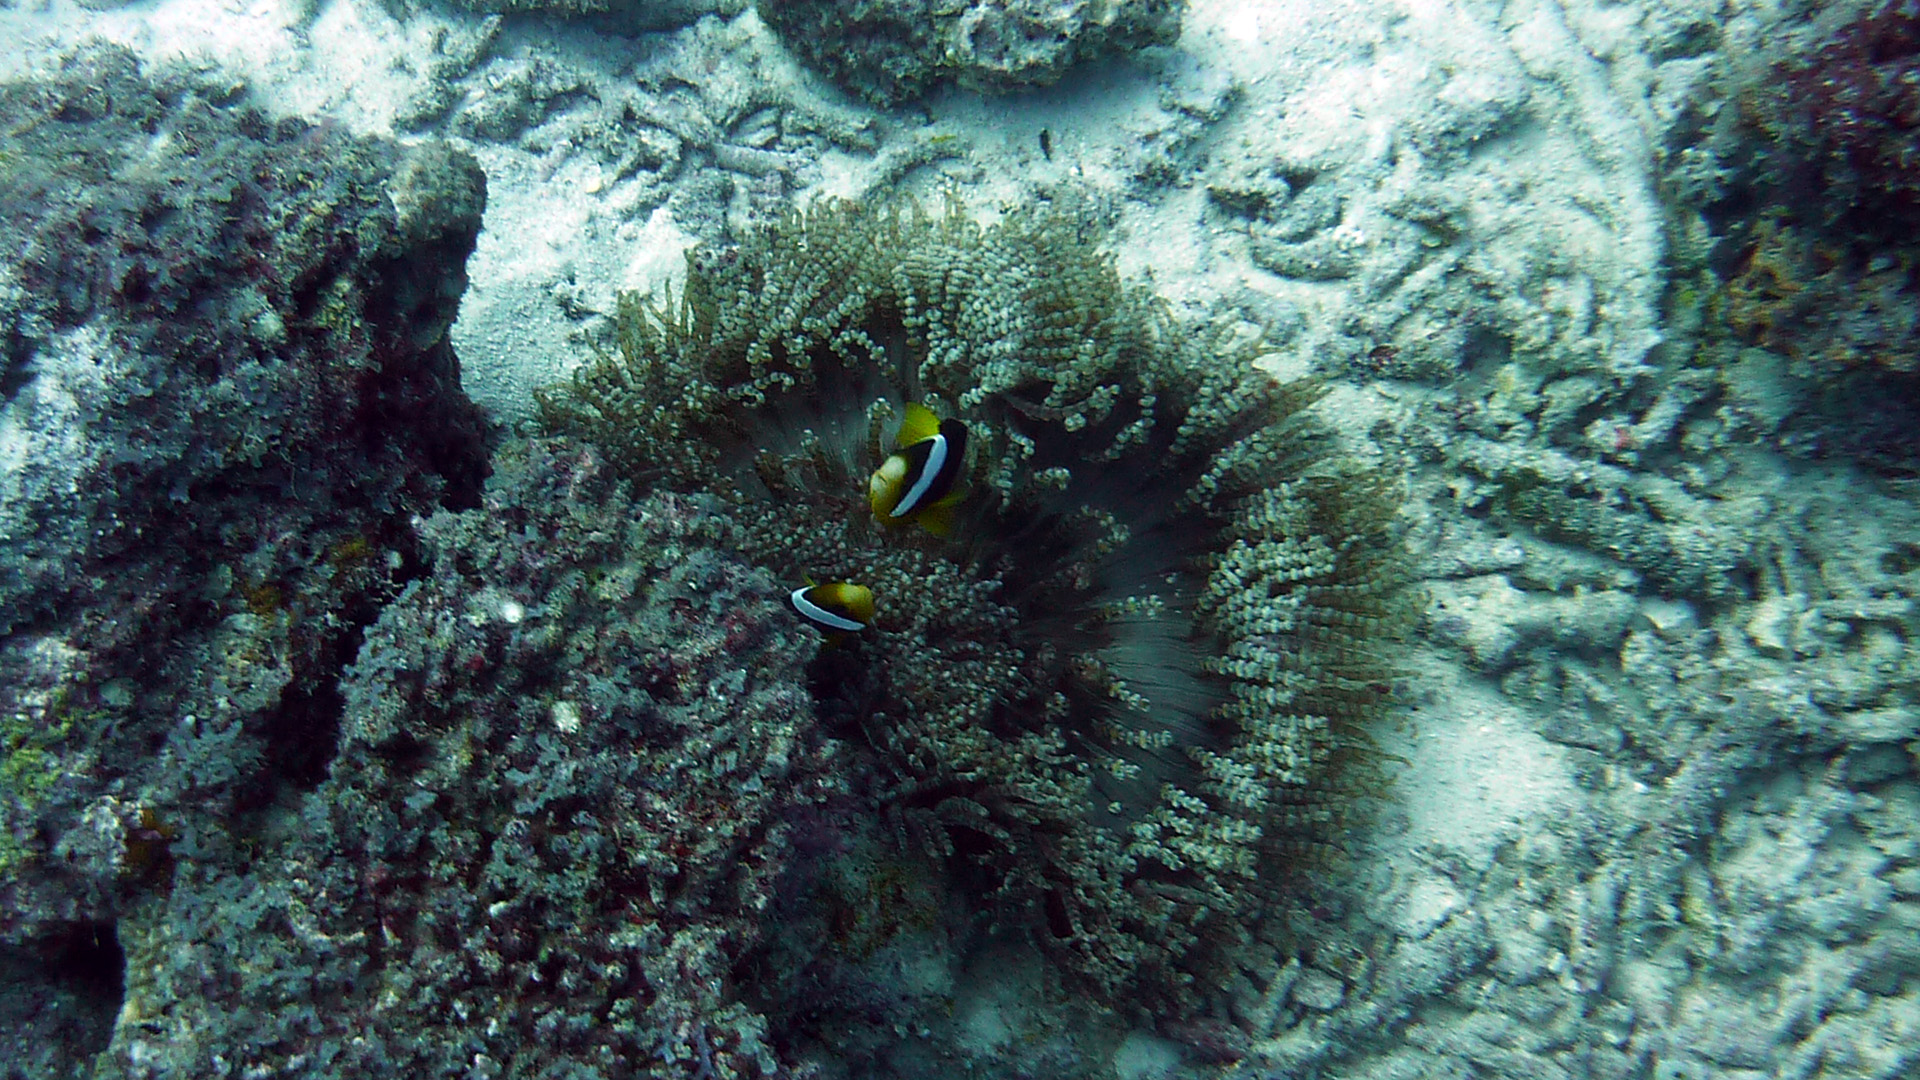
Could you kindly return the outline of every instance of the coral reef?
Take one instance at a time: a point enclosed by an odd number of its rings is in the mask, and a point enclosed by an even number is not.
[[[120,1076],[201,1075],[207,1061],[238,1060],[312,1076],[420,1075],[740,1077],[785,1075],[762,1018],[736,996],[732,971],[752,943],[790,853],[788,819],[835,792],[803,677],[816,643],[770,578],[711,548],[725,523],[698,500],[663,494],[636,502],[591,449],[538,441],[504,449],[479,509],[435,514],[420,526],[422,575],[382,611],[343,680],[339,749],[325,780],[262,832],[199,846],[173,875],[172,887],[120,921],[129,962],[125,1014],[107,1059]]]
[[[1704,234],[1691,242],[1702,250],[1692,302],[1734,346],[1755,346],[1787,357],[1809,386],[1811,412],[1824,416],[1852,413],[1858,418],[1842,444],[1852,453],[1896,463],[1913,458],[1903,432],[1915,404],[1920,352],[1920,249],[1913,241],[1920,223],[1920,186],[1913,164],[1920,154],[1920,5],[1895,1],[1841,8],[1780,33],[1776,47],[1752,60],[1732,60],[1675,131],[1675,190],[1685,213],[1698,213]]]
[[[6,339],[0,429],[0,825],[0,954],[11,971],[47,955],[44,984],[11,987],[6,1006],[43,1053],[91,1054],[44,1027],[93,1030],[52,1003],[84,1001],[112,1020],[119,1003],[89,971],[118,967],[117,919],[167,882],[176,856],[235,843],[279,803],[324,779],[340,714],[336,680],[380,606],[400,590],[416,559],[409,519],[444,505],[472,505],[486,467],[483,419],[459,389],[457,363],[446,340],[485,201],[484,181],[471,159],[433,142],[406,150],[294,121],[273,122],[233,98],[230,85],[143,78],[126,52],[98,47],[76,54],[42,78],[0,86],[8,123],[0,142],[0,323]]]
[[[938,82],[951,80],[974,90],[1001,91],[1052,84],[1073,64],[1102,54],[1173,42],[1178,37],[1184,0],[1093,0],[1061,4],[1032,0],[975,0],[969,4],[931,0],[860,0],[854,4],[829,0],[759,0],[759,13],[796,52],[842,85],[878,104],[890,105],[917,98]]]
[[[1390,696],[1391,644],[1401,624],[1391,486],[1358,474],[1321,446],[1311,383],[1278,384],[1251,368],[1261,341],[1180,326],[1152,293],[1128,284],[1070,216],[1015,214],[988,230],[959,210],[821,202],[730,250],[702,254],[679,297],[623,300],[620,347],[541,399],[546,426],[586,437],[643,486],[724,498],[732,523],[725,542],[788,582],[850,580],[872,588],[880,612],[866,640],[825,651],[813,675],[823,720],[858,749],[855,790],[1003,919],[1028,931],[1116,1007],[1155,1011],[1164,1023],[1194,1009],[1225,976],[1268,901],[1335,838],[1358,795],[1377,781],[1368,730]],[[922,402],[969,425],[974,448],[953,540],[874,523],[866,507],[866,485],[907,402]]]

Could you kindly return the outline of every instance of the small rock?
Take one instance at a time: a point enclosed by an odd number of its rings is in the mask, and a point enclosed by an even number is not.
[[[1759,601],[1744,626],[1749,642],[1762,654],[1779,659],[1791,656],[1796,616],[1805,608],[1806,596],[1799,594],[1788,595],[1771,595]]]
[[[1338,978],[1318,969],[1307,969],[1294,985],[1291,995],[1292,1001],[1304,1008],[1325,1012],[1336,1008],[1344,998],[1344,985]]]

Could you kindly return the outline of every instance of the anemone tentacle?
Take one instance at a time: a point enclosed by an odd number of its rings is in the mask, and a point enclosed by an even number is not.
[[[1194,973],[1223,968],[1290,870],[1337,841],[1341,818],[1379,778],[1368,732],[1388,705],[1392,644],[1407,622],[1390,528],[1396,494],[1333,457],[1311,415],[1321,389],[1310,381],[1280,384],[1253,366],[1261,344],[1186,330],[1152,291],[1122,281],[1112,260],[1069,218],[1016,213],[987,229],[952,204],[941,214],[903,203],[874,210],[829,200],[795,212],[722,259],[695,259],[682,295],[656,305],[631,297],[620,306],[619,348],[540,400],[546,424],[588,436],[643,484],[705,493],[733,504],[731,544],[789,581],[855,581],[872,590],[877,612],[854,660],[842,648],[823,655],[816,704],[864,746],[881,810],[948,858],[972,860],[991,900],[1030,912],[1035,935],[1094,987],[1179,1010],[1192,1007]],[[909,402],[965,422],[972,446],[952,537],[877,524],[867,509],[867,487]]]

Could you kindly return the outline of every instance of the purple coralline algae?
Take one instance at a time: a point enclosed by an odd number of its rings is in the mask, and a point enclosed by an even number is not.
[[[1725,285],[1714,293],[1717,310],[1743,343],[1789,357],[1802,372],[1836,385],[1831,394],[1840,411],[1877,414],[1888,401],[1899,415],[1858,426],[1852,449],[1877,457],[1903,455],[1920,343],[1920,301],[1913,268],[1920,253],[1913,240],[1920,216],[1920,3],[1895,0],[1841,22],[1817,22],[1787,36],[1774,62],[1737,68],[1727,82],[1704,156],[1716,169],[1703,210],[1720,235],[1712,263]]]
[[[1755,96],[1763,126],[1805,156],[1805,175],[1798,178],[1823,195],[1818,204],[1841,216],[1857,217],[1854,224],[1895,237],[1896,230],[1920,225],[1920,116],[1920,3],[1898,0],[1842,27],[1809,56],[1795,57],[1778,67],[1778,98]]]

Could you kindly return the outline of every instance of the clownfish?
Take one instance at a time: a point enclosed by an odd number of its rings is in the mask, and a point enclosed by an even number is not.
[[[866,587],[846,582],[831,582],[820,584],[811,584],[794,589],[790,594],[790,603],[802,618],[828,634],[830,639],[862,632],[872,623],[875,613],[872,591]]]
[[[869,500],[874,516],[886,524],[918,523],[938,536],[946,537],[952,532],[953,508],[965,494],[957,485],[965,463],[968,430],[958,419],[940,420],[930,409],[918,404],[908,404],[895,441],[897,448],[869,478]]]

